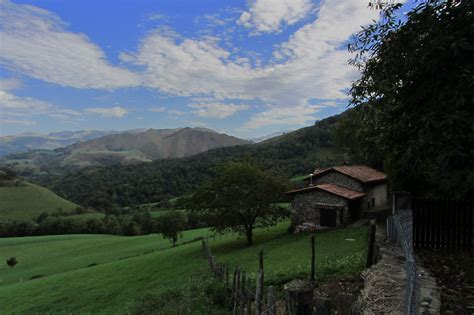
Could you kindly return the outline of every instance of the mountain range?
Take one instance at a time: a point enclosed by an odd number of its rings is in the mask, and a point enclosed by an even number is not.
[[[19,153],[37,149],[52,150],[72,144],[79,141],[86,141],[112,134],[119,133],[118,131],[81,130],[77,131],[66,131],[47,133],[49,134],[31,132],[27,132],[16,135],[0,137],[0,156],[3,156],[14,153]]]
[[[5,156],[1,164],[14,165],[19,169],[31,168],[34,172],[34,168],[42,168],[50,166],[86,166],[118,164],[130,164],[140,162],[149,162],[155,160],[184,157],[194,155],[211,149],[252,143],[252,142],[204,128],[188,128],[166,129],[131,130],[122,132],[112,131],[84,131],[55,133],[44,135],[25,134],[15,137],[3,137],[0,144],[7,143],[9,151],[15,148],[32,148],[36,147],[39,149]],[[67,146],[58,147],[59,145],[75,141]]]

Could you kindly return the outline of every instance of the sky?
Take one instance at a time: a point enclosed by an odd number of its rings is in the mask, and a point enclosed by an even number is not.
[[[359,70],[347,64],[352,55],[347,50],[347,44],[352,34],[378,18],[378,13],[367,6],[368,0],[253,0],[249,1],[185,0],[0,0],[0,135],[10,135],[28,131],[41,132],[94,129],[99,130],[122,130],[140,128],[204,127],[244,138],[256,137],[279,131],[295,129],[312,124],[317,120],[342,112],[347,107],[350,84],[360,76]]]

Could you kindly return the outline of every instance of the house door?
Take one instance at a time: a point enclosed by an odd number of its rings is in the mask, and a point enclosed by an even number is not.
[[[337,210],[333,209],[320,208],[320,224],[321,226],[332,227],[336,227]]]

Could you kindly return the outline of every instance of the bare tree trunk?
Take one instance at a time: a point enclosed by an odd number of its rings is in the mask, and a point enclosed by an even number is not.
[[[251,246],[253,243],[253,227],[251,224],[250,226],[246,226],[246,234],[247,242],[247,246]]]

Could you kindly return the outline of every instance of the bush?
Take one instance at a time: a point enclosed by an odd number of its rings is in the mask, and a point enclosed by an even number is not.
[[[228,308],[230,304],[228,289],[222,284],[211,279],[204,279],[200,278],[192,280],[186,287],[178,289],[170,290],[160,295],[150,294],[146,294],[137,300],[128,313],[134,315],[142,314],[146,315],[151,314],[218,314],[228,313]]]
[[[12,268],[17,264],[17,260],[16,257],[10,257],[6,262],[8,266]]]

